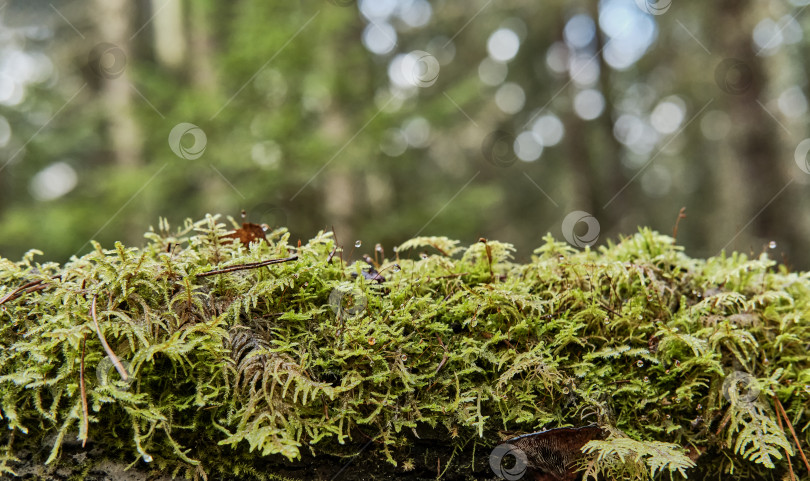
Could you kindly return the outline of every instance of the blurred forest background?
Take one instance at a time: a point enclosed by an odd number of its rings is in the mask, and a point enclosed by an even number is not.
[[[810,47],[810,0],[717,0],[706,2],[623,0],[441,0],[331,0],[217,2],[210,0],[5,0],[0,9],[0,256],[16,260],[31,247],[45,251],[44,258],[61,262],[89,251],[91,238],[110,248],[115,239],[138,245],[145,230],[166,216],[173,225],[214,212],[237,216],[245,208],[250,222],[289,227],[295,241],[333,227],[341,244],[391,247],[415,235],[445,235],[471,244],[481,236],[514,243],[525,260],[547,231],[563,240],[563,219],[576,210],[575,238],[599,244],[645,225],[671,235],[680,207],[687,208],[677,236],[692,256],[711,256],[724,249],[769,254],[795,268],[810,269],[808,82]],[[588,218],[598,221],[598,241],[593,234]]]

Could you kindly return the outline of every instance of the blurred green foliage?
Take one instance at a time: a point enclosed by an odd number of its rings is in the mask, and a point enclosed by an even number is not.
[[[794,162],[794,150],[806,133],[806,26],[799,1],[672,3],[662,14],[650,15],[649,2],[630,0],[519,2],[397,1],[222,2],[173,0],[118,4],[69,0],[57,3],[12,1],[3,14],[5,72],[25,94],[17,104],[0,94],[0,113],[11,125],[11,138],[0,150],[0,253],[12,259],[35,247],[56,261],[89,251],[89,240],[140,242],[140,232],[162,215],[176,222],[211,212],[236,214],[246,208],[250,221],[288,227],[295,238],[332,228],[344,244],[358,239],[392,246],[415,235],[442,234],[471,241],[482,236],[510,240],[523,260],[546,232],[560,233],[562,219],[573,210],[585,210],[600,221],[602,239],[644,225],[670,233],[680,208],[686,205],[689,218],[681,223],[679,238],[694,255],[709,256],[725,248],[759,253],[775,240],[777,254],[792,267],[810,267],[803,241],[809,234],[807,176]],[[512,142],[544,114],[558,118],[565,133],[558,144],[546,145],[537,161],[517,160]],[[433,55],[439,68],[435,84],[415,88],[396,84],[395,76],[402,77],[401,55],[417,50]],[[169,132],[182,121],[197,125],[208,137],[203,155],[184,160],[169,149]],[[46,168],[62,161],[75,171],[76,185],[52,199],[44,199],[36,183]],[[492,34],[500,29],[511,31],[520,42],[514,58],[493,63]],[[586,121],[575,107],[585,91],[604,100],[604,112]],[[502,158],[494,159],[484,140],[495,130],[507,133]],[[388,52],[372,53],[366,35],[387,29],[377,42],[395,41]],[[503,110],[504,99],[514,101],[505,85],[526,97],[518,111]],[[621,55],[634,55],[632,63],[616,64]],[[504,70],[504,78],[491,82],[482,80]],[[428,20],[413,19],[428,6]]]

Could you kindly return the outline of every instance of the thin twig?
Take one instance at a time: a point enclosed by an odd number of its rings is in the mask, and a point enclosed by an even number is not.
[[[196,277],[204,277],[219,274],[232,272],[241,270],[245,270],[263,267],[265,266],[287,262],[297,260],[299,256],[296,255],[286,258],[273,259],[259,262],[231,266],[221,269],[204,272],[196,275]]]
[[[83,422],[82,420],[83,426],[82,430],[86,436],[82,440],[82,445],[83,449],[85,446],[89,429],[88,412],[88,407],[85,384],[84,373],[85,350],[86,342],[86,335],[82,342],[82,352],[80,364],[80,389],[82,404]]]
[[[448,359],[448,355],[447,348],[444,344],[441,338],[437,335],[440,344],[444,351],[442,360],[440,362],[434,373],[434,375],[438,374],[439,370],[443,367]]]
[[[465,275],[469,275],[469,273],[468,272],[464,272],[462,273],[458,273],[440,276],[434,277],[431,279],[437,279],[454,278],[461,277]]]
[[[50,284],[42,284],[26,289],[25,294],[26,294],[39,291],[46,289],[50,287]]]
[[[450,255],[444,250],[434,243],[429,243],[429,245],[430,245],[440,252],[443,256],[448,257],[450,257]]]
[[[724,417],[722,418],[721,423],[717,430],[715,434],[717,436],[719,436],[720,432],[724,429],[731,419],[731,410],[729,409]]]
[[[673,229],[673,240],[677,240],[677,236],[679,224],[681,219],[683,219],[687,218],[686,213],[685,215],[686,207],[682,207],[680,210]]]
[[[21,295],[43,290],[51,286],[48,284],[43,284],[44,279],[39,279],[41,280],[32,281],[21,286],[0,299],[0,305],[20,297]],[[61,275],[51,276],[51,279],[61,279]],[[21,293],[24,289],[25,293]]]
[[[91,312],[98,336],[106,353],[119,373],[123,381],[127,382],[129,377],[126,370],[108,344],[101,331],[97,319],[96,308],[97,296],[94,295],[91,307]]]
[[[40,284],[45,281],[39,280],[33,281],[25,284],[12,291],[5,296],[0,300],[0,305],[4,304],[4,303],[15,299],[20,296],[20,292],[29,288],[36,286]]]
[[[781,403],[778,398],[774,395],[774,400],[778,410],[777,414],[781,413],[784,418],[787,425],[793,437],[795,443],[803,461],[808,472],[810,472],[810,464],[807,459],[801,447],[800,443],[793,427]]]
[[[790,477],[791,481],[796,481],[795,474],[793,471],[792,464],[789,453],[788,452],[787,447],[784,447],[785,454],[789,469]],[[784,431],[783,426],[781,413],[779,413],[777,408],[777,419],[780,430]],[[775,397],[774,395],[774,400],[777,401]]]
[[[324,410],[324,414],[327,420],[330,420],[326,403],[324,396],[321,393],[321,399],[323,404]]]

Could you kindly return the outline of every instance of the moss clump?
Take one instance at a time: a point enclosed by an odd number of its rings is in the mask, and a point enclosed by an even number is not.
[[[482,241],[465,248],[446,238],[416,238],[401,245],[394,257],[346,264],[330,233],[320,233],[305,245],[291,246],[283,228],[248,246],[224,237],[229,231],[212,216],[173,232],[163,220],[144,248],[95,246],[95,251],[64,265],[35,263],[32,251],[19,263],[0,258],[0,414],[2,418],[0,473],[14,474],[23,455],[52,467],[68,461],[64,451],[98,450],[80,468],[111,456],[137,466],[189,477],[312,478],[315,471],[354,462],[364,476],[463,479],[493,478],[487,455],[506,435],[551,427],[599,423],[610,435],[586,445],[585,470],[604,479],[645,479],[664,475],[692,479],[775,479],[787,472],[787,456],[799,453],[777,410],[778,399],[806,452],[810,440],[810,275],[789,272],[763,255],[754,260],[740,254],[701,260],[687,258],[669,237],[645,230],[599,249],[578,251],[548,236],[527,265],[512,263],[510,244]],[[292,256],[298,260],[263,267],[206,275],[210,270]]]

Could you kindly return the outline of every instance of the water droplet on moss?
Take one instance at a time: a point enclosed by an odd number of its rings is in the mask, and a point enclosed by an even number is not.
[[[563,394],[569,394],[570,391],[569,391],[568,387],[564,387],[562,390]]]
[[[149,463],[153,461],[153,457],[151,455],[147,454],[143,454],[143,456],[142,457],[145,462]]]
[[[668,369],[666,369],[665,374],[669,374],[670,372],[670,370]]]
[[[355,245],[356,248],[358,248],[362,246],[362,242],[361,240],[357,240],[354,245]]]
[[[764,366],[765,365],[769,365],[769,361],[766,357],[763,361]]]
[[[393,264],[392,269],[395,272],[397,272],[401,270],[401,266],[400,268],[399,264]]]
[[[649,378],[648,376],[644,376],[643,381],[643,382],[647,383],[649,382]]]
[[[394,253],[397,253],[398,251],[398,247],[396,246],[395,245],[392,249]]]
[[[608,325],[610,321],[609,317],[606,316],[604,319],[604,324]]]
[[[368,339],[368,344],[373,346],[376,342],[375,338],[371,337],[369,338]]]
[[[676,359],[675,362],[675,366],[678,367],[680,366],[680,361]]]
[[[400,357],[403,362],[407,360],[408,358],[408,356],[407,355],[403,353]]]
[[[778,246],[777,245],[776,241],[770,241],[769,243],[769,247],[770,249],[774,249]]]
[[[642,367],[644,366],[644,362],[642,360],[638,360],[636,364],[638,367]]]
[[[642,320],[643,318],[644,317],[640,314],[637,316],[638,320]]]
[[[697,407],[698,410],[702,409],[702,404],[698,404]]]
[[[671,419],[671,415],[669,414],[667,414],[666,417],[666,419]]]
[[[422,259],[424,260],[429,258],[428,254],[423,252],[424,253],[420,253],[421,260]]]

